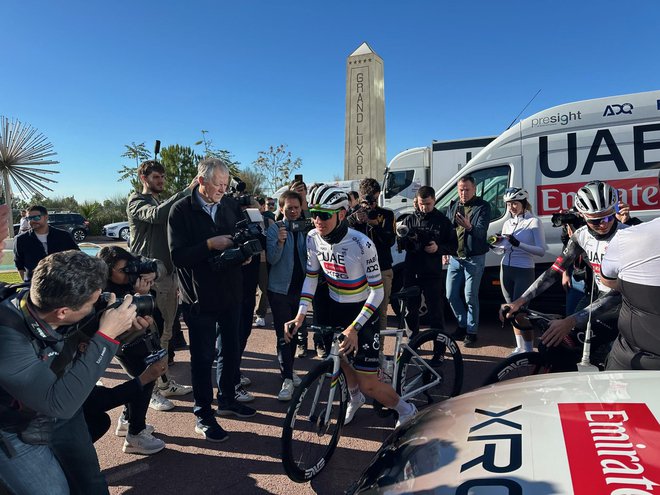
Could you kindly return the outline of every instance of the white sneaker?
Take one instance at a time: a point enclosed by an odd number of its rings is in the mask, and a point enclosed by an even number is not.
[[[252,382],[250,378],[245,375],[241,373],[240,376],[240,385],[244,387],[246,387],[252,384]]]
[[[235,399],[239,402],[245,403],[251,402],[256,398],[251,393],[245,390],[243,386],[239,384],[235,389]]]
[[[154,454],[165,448],[165,442],[160,439],[153,437],[151,433],[148,433],[146,428],[136,435],[127,434],[122,448],[123,452],[127,453],[142,454],[147,455]]]
[[[158,387],[159,392],[163,397],[180,396],[186,395],[192,392],[193,389],[192,386],[178,384],[174,379],[170,379],[166,385],[165,383],[165,387]]]
[[[518,347],[516,347],[509,355],[508,357],[527,352],[525,349]]]
[[[361,392],[359,396],[356,400],[350,400],[347,406],[344,424],[345,425],[349,424],[353,419],[356,412],[361,406],[365,404],[366,400],[365,396]]]
[[[399,417],[396,423],[395,428],[399,428],[401,426],[405,424],[413,418],[418,412],[417,408],[414,404],[410,404],[411,408],[412,408],[410,412],[407,414],[403,415],[399,415]]]
[[[266,318],[258,317],[257,317],[255,321],[255,326],[258,327],[264,327],[266,326],[265,319]]]
[[[175,406],[170,400],[164,397],[160,393],[160,391],[155,389],[152,395],[150,400],[149,407],[155,410],[160,411],[167,411],[173,409]]]
[[[119,437],[126,437],[128,432],[129,426],[128,421],[121,416],[120,417],[117,426],[115,430],[115,435]],[[149,434],[153,434],[155,430],[154,426],[147,424],[144,430],[148,432]]]
[[[301,385],[302,380],[294,371],[293,373],[293,377],[292,379],[294,387],[297,387]]]
[[[284,379],[282,387],[278,394],[277,399],[281,401],[287,401],[291,400],[293,394],[294,386],[292,379]]]

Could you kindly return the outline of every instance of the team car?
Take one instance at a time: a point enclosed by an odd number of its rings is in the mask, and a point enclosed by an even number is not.
[[[126,221],[122,222],[118,222],[109,224],[103,226],[102,230],[102,234],[107,237],[115,239],[119,239],[128,242],[130,238],[129,223]]]
[[[618,371],[620,372],[565,373],[533,376],[504,382],[453,398],[427,409],[388,438],[361,477],[346,493],[353,494],[384,494],[417,493],[444,495],[529,494],[621,495],[658,493],[660,485],[660,397],[655,392],[660,382],[660,371]]]

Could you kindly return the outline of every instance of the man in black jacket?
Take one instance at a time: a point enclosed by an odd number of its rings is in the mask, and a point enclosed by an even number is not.
[[[14,263],[23,281],[29,281],[33,272],[40,260],[53,253],[69,250],[79,250],[72,236],[67,232],[48,225],[48,211],[44,206],[36,205],[29,208],[28,219],[30,223],[31,230],[16,237],[14,245]]]
[[[115,354],[119,344],[115,338],[130,329],[136,318],[136,310],[129,295],[118,308],[108,309],[99,319],[91,315],[107,276],[107,267],[102,261],[77,251],[68,251],[51,255],[42,260],[33,272],[31,288],[20,292],[0,302],[0,445],[0,485],[5,484],[11,493],[57,493],[92,494],[109,493],[84,420],[81,406]],[[91,337],[85,352],[72,354],[63,352],[67,336],[83,328]]]
[[[237,201],[225,194],[229,181],[229,169],[221,159],[207,157],[198,164],[198,185],[189,196],[178,201],[171,209],[168,221],[168,238],[173,263],[177,269],[180,291],[185,304],[184,319],[189,329],[191,368],[194,402],[193,411],[197,419],[196,431],[212,442],[221,442],[227,439],[227,433],[218,425],[212,408],[213,390],[211,379],[213,360],[217,357],[216,375],[218,386],[218,416],[252,417],[257,411],[235,400],[235,385],[239,382],[240,348],[239,323],[242,293],[242,276],[240,264],[226,264],[220,267],[216,262],[222,253],[235,246],[231,235],[236,231],[236,224],[245,217]]]
[[[458,247],[456,255],[442,260],[448,263],[446,284],[449,303],[458,322],[458,328],[453,337],[457,340],[462,339],[467,347],[476,346],[479,317],[479,305],[478,292],[485,265],[485,256],[488,251],[487,232],[490,220],[490,204],[476,195],[476,186],[475,179],[470,175],[459,178],[457,185],[459,199],[451,202],[446,215],[454,224],[458,240]],[[464,303],[460,293],[464,284]]]
[[[407,235],[401,239],[401,246],[406,249],[404,287],[419,286],[424,295],[428,311],[429,324],[431,328],[444,329],[444,304],[445,296],[442,269],[442,256],[455,253],[457,245],[456,234],[450,222],[445,215],[435,208],[435,190],[429,186],[421,186],[416,195],[416,208],[414,214],[407,217],[402,221],[408,230]],[[419,309],[421,301],[421,297],[409,299],[406,319],[408,326],[415,336],[419,330]]]
[[[376,248],[383,282],[384,296],[379,308],[379,318],[380,330],[385,330],[387,326],[387,310],[391,293],[393,276],[391,248],[396,240],[394,214],[391,210],[377,206],[378,198],[381,191],[380,186],[376,180],[372,178],[362,179],[359,185],[359,193],[360,201],[355,211],[347,217],[348,222],[350,227],[365,234],[373,241]]]

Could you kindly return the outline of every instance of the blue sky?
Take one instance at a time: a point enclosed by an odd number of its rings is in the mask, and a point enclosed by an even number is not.
[[[2,1],[3,70],[0,79],[0,114],[27,122],[45,134],[54,145],[59,162],[54,196],[73,195],[79,200],[100,199],[129,191],[129,184],[117,182],[125,143],[135,142],[192,145],[205,129],[216,146],[230,150],[243,166],[252,164],[259,150],[282,143],[303,160],[305,180],[328,180],[343,174],[346,58],[365,40],[384,59],[387,160],[406,148],[429,145],[431,141],[500,134],[539,89],[543,90],[521,117],[554,105],[589,98],[660,89],[659,41],[660,3],[654,0],[628,1],[413,1],[234,1],[113,1]]]

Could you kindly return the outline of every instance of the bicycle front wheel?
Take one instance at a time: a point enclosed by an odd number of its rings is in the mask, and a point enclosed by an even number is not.
[[[463,380],[463,359],[457,344],[450,336],[437,329],[422,330],[408,345],[409,349],[405,349],[400,358],[397,375],[397,392],[402,396],[412,394],[406,401],[415,404],[418,409],[426,405],[439,402],[460,393]]]
[[[511,379],[527,376],[545,373],[549,373],[551,369],[549,365],[539,352],[526,352],[512,355],[506,358],[499,363],[486,379],[483,385],[488,385]]]
[[[305,376],[300,386],[296,388],[286,416],[282,437],[282,460],[285,471],[289,478],[297,482],[306,482],[318,475],[328,462],[333,454],[339,440],[345,416],[348,398],[348,387],[344,373],[340,369],[337,376],[332,377],[333,361],[327,360]],[[330,400],[331,390],[334,395]]]

